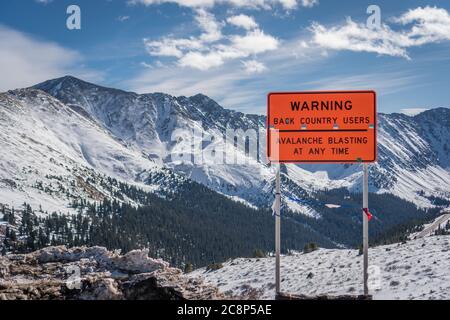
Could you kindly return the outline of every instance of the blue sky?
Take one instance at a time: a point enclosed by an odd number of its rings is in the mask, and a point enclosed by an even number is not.
[[[389,113],[409,109],[450,107],[450,5],[448,1],[376,1],[354,0],[345,1],[325,0],[65,0],[9,0],[0,2],[0,91],[29,86],[47,79],[69,74],[103,85],[144,93],[157,91],[177,95],[207,94],[227,108],[254,113],[265,113],[266,93],[273,91],[375,89],[379,97],[379,111]],[[66,9],[71,3],[81,7],[81,30],[68,30],[66,26]],[[369,29],[366,23],[369,16],[366,11],[369,5],[377,5],[381,10],[381,26]]]

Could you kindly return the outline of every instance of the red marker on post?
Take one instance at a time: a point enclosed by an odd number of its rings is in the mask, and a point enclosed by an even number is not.
[[[373,216],[370,212],[368,208],[363,208],[364,213],[367,215],[368,219],[369,223],[370,221],[373,217]]]

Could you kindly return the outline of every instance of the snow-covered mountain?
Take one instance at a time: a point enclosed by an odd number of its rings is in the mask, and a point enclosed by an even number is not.
[[[156,161],[214,189],[229,195],[242,198],[254,205],[268,205],[266,193],[271,191],[273,172],[264,165],[263,154],[265,149],[263,144],[259,151],[260,156],[246,165],[225,165],[212,163],[196,165],[195,164],[181,165],[171,159],[169,155],[187,149],[185,141],[173,142],[171,138],[175,131],[182,133],[196,127],[205,136],[224,136],[227,128],[248,130],[249,128],[258,131],[260,137],[265,137],[265,117],[245,114],[224,109],[208,97],[201,95],[188,98],[157,94],[140,95],[101,87],[86,83],[74,78],[68,77],[60,79],[52,80],[35,87],[45,91],[67,104],[76,106],[86,111],[118,137],[134,148],[143,152]],[[389,192],[425,207],[430,203],[423,195],[437,195],[448,196],[450,189],[449,161],[450,157],[450,110],[442,108],[428,111],[412,118],[403,114],[379,115],[379,163],[371,168],[372,191]],[[361,173],[359,165],[305,165],[300,167],[291,165],[284,171],[287,186],[284,190],[288,195],[301,198],[305,193],[316,189],[346,187],[359,190]],[[308,213],[308,208],[303,208],[296,202],[285,200],[290,207]],[[242,150],[237,150],[237,157],[244,157]],[[416,193],[423,190],[421,195]]]
[[[209,98],[202,95],[191,97],[175,97],[159,93],[142,95],[96,86],[72,77],[65,77],[34,86],[53,96],[74,110],[79,110],[93,119],[116,139],[122,142],[130,149],[140,152],[144,157],[158,165],[172,170],[188,178],[205,185],[236,200],[258,207],[270,207],[272,202],[274,170],[266,165],[263,156],[265,149],[262,139],[259,154],[254,157],[246,157],[245,151],[237,146],[223,143],[228,128],[246,130],[253,129],[260,138],[265,137],[265,117],[254,115],[248,115],[225,109]],[[322,172],[312,173],[292,165],[284,170],[285,192],[294,198],[305,198],[306,192],[327,187],[335,188],[346,184],[344,180],[331,181]],[[201,161],[206,153],[213,151],[217,153],[234,154],[237,163],[225,164],[213,161]],[[314,210],[287,199],[291,208],[310,215],[318,215]],[[191,147],[195,142],[189,139],[193,131],[209,140],[203,143],[199,148]],[[195,160],[181,162],[176,156],[180,154]]]
[[[450,168],[449,164],[450,154],[450,109],[444,108],[439,108],[426,111],[413,117],[402,114],[379,114],[378,123],[378,163],[370,167],[370,188],[372,192],[382,193],[386,192],[415,203],[420,206],[426,207],[430,205],[429,196],[448,198],[450,194]],[[351,190],[360,190],[361,185],[360,181],[361,175],[359,166],[351,165],[347,166],[325,165],[301,165],[304,169],[314,172],[325,171],[330,179],[346,181]]]
[[[274,170],[264,163],[265,116],[249,115],[225,109],[206,96],[176,97],[160,93],[142,95],[94,85],[72,77],[64,77],[39,84],[32,88],[12,91],[0,95],[0,141],[2,149],[0,157],[0,189],[2,202],[18,205],[25,201],[33,205],[46,204],[49,210],[65,208],[70,199],[77,196],[88,196],[91,200],[97,194],[110,194],[112,190],[105,190],[102,180],[112,177],[158,193],[171,189],[180,181],[191,179],[233,199],[256,207],[270,207],[273,200]],[[450,109],[441,108],[428,111],[414,117],[399,114],[379,115],[379,163],[370,168],[372,192],[391,193],[422,206],[431,206],[429,196],[446,197],[450,194]],[[283,168],[283,184],[284,204],[293,210],[316,217],[321,214],[307,204],[294,200],[303,198],[318,190],[344,187],[355,191],[360,189],[361,174],[359,165],[290,165]],[[257,156],[248,158],[242,147],[224,143],[220,137],[226,137],[227,128],[247,130],[254,129],[259,139],[260,149]],[[180,161],[180,157],[198,159],[205,154],[224,154],[234,154],[238,162],[233,164],[210,161]],[[193,129],[205,137],[214,137],[195,147],[189,137]],[[90,184],[85,186],[88,177]]]
[[[450,236],[433,236],[397,244],[372,248],[369,252],[369,289],[375,300],[446,300],[450,298],[450,280],[448,276],[450,253]],[[362,257],[357,250],[332,249],[332,250],[321,249],[310,253],[295,253],[281,258],[281,290],[286,293],[307,295],[311,296],[328,294],[333,295],[355,295],[362,294],[363,289]],[[190,275],[194,278],[201,277],[208,283],[218,287],[221,291],[230,295],[243,295],[251,293],[253,297],[264,299],[274,299],[275,295],[274,272],[275,261],[273,257],[255,259],[241,258],[228,261],[220,269],[213,271],[208,271],[204,268],[195,271]]]
[[[99,201],[106,196],[112,197],[115,188],[105,182],[111,177],[124,181],[131,181],[145,190],[159,192],[169,189],[185,178],[175,175],[142,155],[139,151],[128,147],[109,132],[85,112],[69,107],[42,91],[34,89],[23,89],[0,94],[0,143],[1,147],[0,164],[0,203],[18,207],[25,202],[37,208],[41,206],[48,211],[65,211],[72,199],[82,198]]]

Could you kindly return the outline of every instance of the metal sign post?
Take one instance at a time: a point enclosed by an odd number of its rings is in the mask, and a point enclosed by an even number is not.
[[[368,232],[369,222],[369,218],[366,212],[363,209],[363,268],[364,276],[363,274],[364,280],[364,295],[369,295],[368,280],[368,255],[369,237]],[[363,207],[364,209],[368,208],[368,164],[363,164]]]
[[[281,206],[281,185],[280,168],[281,166],[278,162],[277,166],[276,179],[276,193],[275,198],[276,196],[275,211],[275,244],[276,258],[275,275],[276,293],[277,295],[281,292],[280,287],[280,240]]]
[[[275,275],[275,284],[277,296],[281,295],[280,284],[280,236],[281,210],[280,165],[284,163],[363,163],[363,218],[364,294],[368,296],[368,258],[369,238],[368,234],[369,222],[372,217],[368,207],[368,163],[373,163],[377,161],[377,123],[376,92],[370,91],[333,91],[311,92],[279,92],[269,93],[267,104],[267,157],[271,163],[276,163],[277,167],[276,178],[276,194],[273,209],[275,216],[275,252],[276,256]]]

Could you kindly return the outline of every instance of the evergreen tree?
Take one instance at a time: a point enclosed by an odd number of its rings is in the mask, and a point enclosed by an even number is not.
[[[193,265],[191,263],[187,263],[185,266],[184,271],[186,274],[191,273],[193,270]]]

